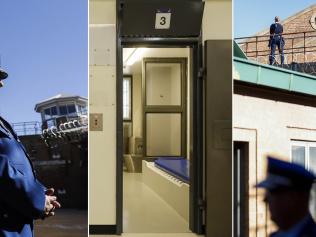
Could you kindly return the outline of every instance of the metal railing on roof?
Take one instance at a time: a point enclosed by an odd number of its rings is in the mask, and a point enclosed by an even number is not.
[[[37,121],[32,121],[28,122],[22,122],[12,123],[11,125],[14,130],[17,134],[18,136],[33,135],[40,135],[42,132],[42,123]]]
[[[305,31],[307,32],[286,33],[282,34],[285,42],[284,48],[285,64],[289,65],[293,63],[303,64],[316,62],[316,31]],[[242,49],[248,58],[252,59],[259,62],[268,64],[269,62],[270,48],[269,50],[268,44],[270,39],[270,35],[269,34],[265,35],[258,35],[249,37],[245,37],[235,38],[235,40],[239,45]],[[278,56],[278,51],[276,48],[276,60],[280,60]]]

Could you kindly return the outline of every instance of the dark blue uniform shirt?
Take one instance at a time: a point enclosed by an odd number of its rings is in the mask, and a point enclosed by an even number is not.
[[[283,26],[279,23],[273,23],[275,24],[271,24],[270,29],[270,35],[277,34],[277,35],[281,35],[283,32]]]
[[[43,217],[45,206],[45,194],[46,188],[36,179],[34,171],[28,155],[24,147],[13,130],[9,123],[0,117],[0,193],[0,237],[29,237],[33,236],[33,220]]]

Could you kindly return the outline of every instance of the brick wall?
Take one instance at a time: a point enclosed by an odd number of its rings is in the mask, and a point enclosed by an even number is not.
[[[302,12],[295,15],[286,19],[282,22],[284,29],[284,33],[290,35],[284,35],[285,41],[284,54],[285,52],[285,64],[290,64],[293,62],[299,63],[303,63],[316,62],[316,30],[311,27],[310,21],[311,17],[316,11],[316,5],[307,9]],[[257,51],[259,52],[247,53],[247,55],[249,58],[257,60],[262,63],[268,64],[270,51],[268,47],[269,35],[269,31],[259,33],[260,35],[257,39],[258,42],[256,44],[256,36],[244,42],[248,42],[244,44],[243,43],[242,48],[244,52],[248,51]],[[306,39],[305,42],[305,53],[303,49],[296,49],[292,50],[292,48],[303,47],[304,45],[304,34],[299,32],[311,32],[305,34]],[[279,56],[276,56],[276,60],[280,62]],[[273,19],[271,19],[271,23],[273,23]],[[314,51],[312,52],[306,52],[308,51]],[[276,49],[276,54],[278,53]],[[253,41],[252,43],[249,41]]]

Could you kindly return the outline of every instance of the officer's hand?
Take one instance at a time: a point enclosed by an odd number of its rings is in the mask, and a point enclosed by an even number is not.
[[[53,196],[54,192],[54,189],[52,188],[50,188],[46,190],[45,194],[48,196]],[[55,209],[56,208],[60,208],[61,206],[61,204],[57,201],[53,201],[52,203]]]
[[[45,217],[55,216],[54,215],[54,210],[61,207],[60,203],[57,201],[57,197],[52,195],[54,194],[54,188],[50,188],[46,190],[45,194]]]
[[[47,196],[46,194],[45,198],[46,196],[45,205],[45,217],[55,216],[53,215],[55,215],[54,211],[56,208],[60,208],[61,206],[59,202],[57,200],[56,196]]]
[[[45,195],[45,217],[48,217],[54,215],[54,210],[55,208],[53,203],[56,202],[57,199],[56,196],[51,196]]]

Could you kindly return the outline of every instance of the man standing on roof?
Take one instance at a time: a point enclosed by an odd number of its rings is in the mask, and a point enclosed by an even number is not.
[[[269,59],[270,65],[274,64],[275,60],[275,51],[277,45],[280,54],[281,60],[281,65],[285,64],[284,63],[284,44],[285,44],[283,36],[282,38],[283,30],[283,26],[279,23],[280,21],[280,19],[277,15],[275,18],[275,23],[270,25],[270,38],[268,47],[272,50],[271,51],[269,57]]]
[[[0,237],[33,237],[33,220],[53,216],[55,208],[59,208],[60,206],[56,199],[53,189],[46,189],[37,179],[27,152],[9,123],[0,116],[0,203]],[[0,69],[0,89],[4,85],[3,80],[7,78],[8,74],[4,71]]]
[[[265,199],[269,206],[271,219],[280,229],[276,232],[271,234],[270,237],[316,237],[316,224],[309,211],[309,204],[310,192],[312,185],[316,178],[314,174],[306,170],[303,166],[296,164],[287,162],[268,156],[268,171],[267,178],[255,186],[266,190]]]

